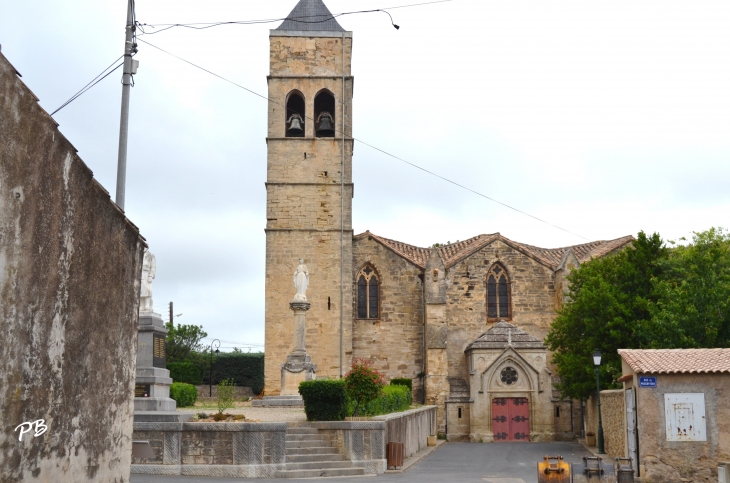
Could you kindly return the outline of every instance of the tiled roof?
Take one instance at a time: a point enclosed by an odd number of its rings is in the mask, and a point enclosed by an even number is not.
[[[543,349],[544,345],[542,341],[517,328],[515,325],[502,320],[496,324],[474,341],[468,345],[465,351],[473,349],[504,349],[511,343],[512,347],[517,348],[532,348]]]
[[[335,19],[322,0],[300,0],[281,25],[275,30],[298,31],[330,31],[343,32],[344,30]]]
[[[500,240],[515,249],[521,251],[541,263],[554,270],[558,268],[563,257],[568,250],[572,250],[580,262],[603,256],[615,250],[624,246],[634,240],[633,236],[627,236],[607,241],[597,241],[584,244],[552,249],[541,248],[513,241],[503,236],[499,233],[479,235],[466,240],[437,247],[438,252],[447,268],[453,265],[496,240]],[[430,255],[430,249],[418,247],[378,236],[367,231],[357,237],[369,236],[375,239],[418,266],[424,269]]]
[[[695,373],[730,372],[730,349],[673,349],[641,350],[621,349],[617,351],[635,373],[650,373],[654,374],[669,373]]]
[[[421,268],[425,268],[427,262],[430,255],[430,250],[426,248],[417,247],[400,242],[375,235],[368,231],[359,235],[355,238],[371,237]]]

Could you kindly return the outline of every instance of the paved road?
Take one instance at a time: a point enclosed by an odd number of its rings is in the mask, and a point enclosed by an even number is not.
[[[482,483],[537,483],[536,464],[546,455],[562,455],[567,462],[582,464],[582,456],[592,456],[580,444],[568,442],[554,443],[448,443],[443,445],[405,472],[381,475],[365,480],[371,483],[440,483],[447,482]],[[251,483],[281,483],[287,480],[277,479],[235,479],[200,477],[131,475],[130,483],[222,483],[247,481]],[[310,479],[329,483],[354,483],[357,479],[351,478],[332,478]]]

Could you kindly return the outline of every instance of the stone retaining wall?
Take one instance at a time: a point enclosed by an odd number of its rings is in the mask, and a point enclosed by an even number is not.
[[[625,456],[626,438],[625,417],[624,390],[605,390],[601,391],[601,415],[604,438],[604,449],[608,455],[612,458],[619,456]],[[586,425],[587,431],[593,432],[597,436],[598,432],[597,413],[597,403],[596,398],[592,396],[587,402]]]
[[[437,406],[425,406],[417,409],[375,417],[373,420],[381,420],[385,422],[385,442],[400,442],[405,444],[405,457],[411,456],[427,446],[427,437],[436,435],[437,429]]]
[[[273,478],[275,471],[285,469],[285,447],[286,423],[134,423],[133,440],[149,440],[156,457],[150,459],[134,458],[131,473],[144,474],[206,476],[245,477],[253,478],[260,477]]]

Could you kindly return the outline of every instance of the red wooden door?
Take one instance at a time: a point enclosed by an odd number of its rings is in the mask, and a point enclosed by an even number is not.
[[[494,398],[492,402],[492,430],[495,442],[512,441],[529,441],[529,406],[527,398]]]

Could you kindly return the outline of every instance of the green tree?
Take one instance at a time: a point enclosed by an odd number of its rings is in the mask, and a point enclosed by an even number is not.
[[[695,232],[691,243],[673,248],[665,265],[666,276],[661,279],[654,280],[654,289],[658,297],[658,302],[653,308],[653,316],[650,327],[653,337],[650,346],[654,348],[679,348],[728,347],[730,343],[730,234],[721,228],[712,228],[703,232]]]
[[[553,353],[553,361],[561,378],[557,388],[566,397],[585,399],[595,390],[595,375],[591,356],[596,347],[602,351],[601,379],[603,387],[610,387],[617,377],[621,375],[621,362],[616,349],[647,347],[652,338],[650,321],[657,298],[653,280],[661,276],[665,268],[668,251],[658,234],[647,236],[644,232],[640,232],[631,247],[609,256],[588,261],[572,272],[568,277],[570,284],[567,303],[560,309],[546,338],[546,344]]]
[[[351,369],[345,376],[345,388],[347,395],[355,404],[353,415],[358,417],[360,409],[365,407],[368,403],[378,398],[381,394],[382,390],[385,385],[382,375],[374,369],[370,367],[371,363],[370,361],[354,359]]]
[[[200,353],[206,348],[200,341],[208,335],[204,330],[202,326],[178,324],[176,328],[171,322],[164,324],[168,330],[166,340],[167,362],[182,362],[189,361],[197,363],[202,363]]]

